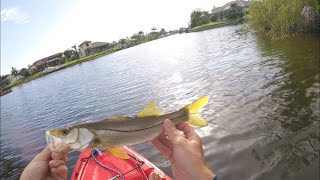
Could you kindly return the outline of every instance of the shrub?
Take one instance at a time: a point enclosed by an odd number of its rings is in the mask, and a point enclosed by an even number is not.
[[[319,7],[318,0],[264,0],[262,1],[252,1],[250,5],[250,12],[248,17],[248,21],[251,27],[252,27],[257,31],[266,34],[272,38],[276,38],[288,36],[307,31],[307,30],[312,29],[310,24],[305,23],[305,21],[302,15],[302,11],[306,5],[312,7],[312,10],[317,17],[319,14]]]
[[[231,19],[232,20],[236,19],[241,18],[244,16],[244,13],[240,12],[236,13],[232,13],[226,16],[227,19]]]
[[[217,17],[215,15],[211,15],[210,18],[210,22],[214,22],[217,21]]]
[[[30,75],[29,71],[25,68],[22,68],[20,71],[20,75],[24,77],[30,76]]]

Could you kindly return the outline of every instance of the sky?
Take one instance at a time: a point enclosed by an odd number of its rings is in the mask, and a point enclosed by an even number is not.
[[[1,75],[10,73],[12,67],[19,69],[26,67],[36,61],[43,58],[65,50],[76,44],[78,45],[85,40],[107,42],[117,41],[121,38],[129,37],[133,34],[141,30],[146,33],[150,32],[152,27],[161,28],[168,30],[175,30],[181,27],[187,27],[190,19],[190,13],[194,10],[198,8],[202,10],[209,11],[215,6],[221,6],[231,0],[135,0],[50,0],[1,0]]]

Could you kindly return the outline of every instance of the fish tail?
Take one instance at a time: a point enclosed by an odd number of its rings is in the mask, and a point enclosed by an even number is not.
[[[201,97],[192,103],[188,105],[187,105],[183,108],[187,113],[187,123],[193,125],[203,127],[203,126],[207,126],[208,124],[206,120],[202,118],[198,111],[204,106],[206,105],[209,99],[209,96],[203,96]]]

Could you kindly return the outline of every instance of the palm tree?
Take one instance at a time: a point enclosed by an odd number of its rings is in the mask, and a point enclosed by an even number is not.
[[[154,27],[150,30],[152,30],[154,32],[158,29]]]
[[[160,28],[162,29],[158,32],[161,34],[166,34],[166,32],[164,28]]]
[[[18,74],[18,72],[16,68],[12,67],[11,71],[11,75],[12,75],[16,77]]]
[[[70,50],[68,49],[63,52],[65,53],[63,53],[66,58],[67,62],[68,61],[71,59],[73,52],[73,50]]]
[[[120,45],[123,46],[125,43],[126,45],[127,40],[126,42],[126,39],[123,38],[119,40]]]
[[[15,82],[17,79],[18,72],[16,68],[12,67],[11,72],[11,76],[12,74],[15,78]]]

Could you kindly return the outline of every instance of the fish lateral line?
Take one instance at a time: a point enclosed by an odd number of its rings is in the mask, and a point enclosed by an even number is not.
[[[107,130],[119,132],[134,132],[141,131],[145,130],[150,129],[163,124],[163,122],[159,123],[149,127],[137,130],[130,130],[132,131],[126,130],[112,129],[103,129],[106,130]],[[183,116],[174,117],[176,118],[171,118],[171,120],[176,120],[174,119],[180,118],[186,115],[181,115]],[[104,130],[99,130],[99,131],[103,131]]]

